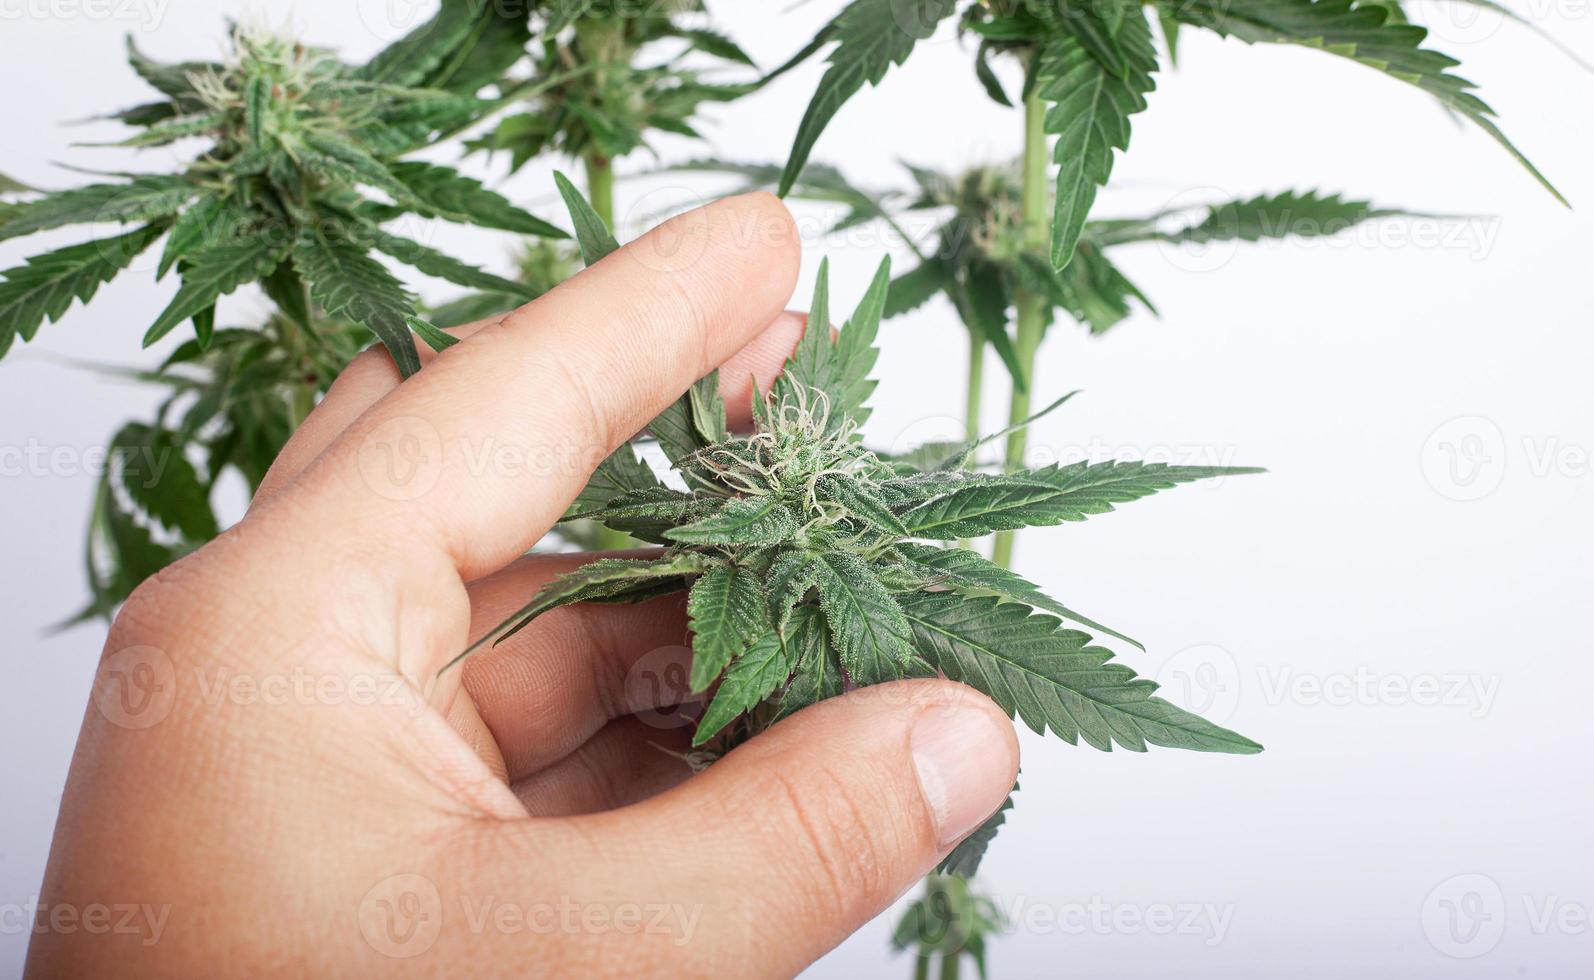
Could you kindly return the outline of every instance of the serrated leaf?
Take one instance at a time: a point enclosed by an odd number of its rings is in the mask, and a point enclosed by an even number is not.
[[[755,707],[779,688],[791,674],[791,664],[780,636],[770,630],[754,640],[726,671],[694,734],[693,745],[702,745],[739,716]]]
[[[1055,618],[1034,613],[1018,603],[998,603],[996,599],[930,592],[903,598],[901,607],[912,628],[915,650],[947,677],[979,689],[1040,735],[1049,729],[1073,745],[1081,738],[1098,749],[1110,751],[1114,744],[1132,751],[1144,751],[1148,744],[1201,751],[1247,754],[1262,751],[1260,745],[1153,696],[1158,685],[1111,661],[1110,651],[1090,645],[1088,634],[1063,628]]]
[[[177,176],[147,176],[119,184],[101,184],[52,193],[46,196],[12,205],[0,216],[0,241],[68,225],[105,222],[129,222],[163,218],[176,213],[188,199],[198,193],[198,187]]]
[[[293,248],[293,262],[296,270],[309,287],[314,297],[328,316],[345,316],[371,330],[387,348],[403,377],[410,377],[421,367],[409,321],[416,314],[413,299],[396,278],[352,240],[346,230],[332,239],[318,232],[304,234]]]
[[[1254,242],[1264,239],[1307,238],[1334,235],[1364,221],[1396,216],[1415,216],[1410,212],[1375,207],[1371,202],[1345,199],[1337,194],[1322,194],[1311,190],[1304,192],[1290,191],[1209,205],[1200,221],[1156,236],[1163,241],[1203,243],[1227,240]]]
[[[445,0],[440,10],[431,18],[380,51],[356,71],[357,76],[371,81],[402,85],[418,85],[426,82],[431,74],[448,59],[453,57],[458,46],[479,26],[471,11],[480,10],[489,13],[496,8],[494,4],[480,4],[470,0]]]
[[[667,458],[679,469],[698,452],[724,440],[726,431],[724,404],[718,393],[718,374],[716,370],[701,379],[655,417],[648,429],[658,441]],[[719,432],[718,439],[710,436]]]
[[[208,489],[183,453],[183,447],[172,432],[138,423],[129,423],[112,439],[111,451],[119,463],[120,483],[134,502],[161,525],[184,536],[189,542],[204,543],[219,534],[219,528],[210,504]]]
[[[561,172],[555,171],[554,176],[557,187],[570,215],[575,231],[575,236],[585,264],[590,267],[620,247],[607,225],[577,188]]]
[[[817,606],[807,605],[796,608],[792,615],[789,629],[782,631],[795,672],[787,689],[782,693],[776,715],[776,721],[808,706],[841,694],[844,689],[844,678],[838,653],[831,639],[823,612]]]
[[[976,76],[989,97],[998,104],[1011,109],[1014,105],[989,62],[991,50],[989,43],[982,42],[977,49],[975,60]]]
[[[42,193],[39,189],[0,172],[0,196],[4,196],[16,194],[31,194]]]
[[[603,507],[582,510],[579,503],[564,520],[591,520],[641,540],[657,544],[668,543],[667,532],[682,523],[703,515],[708,505],[698,497],[659,485],[622,492],[610,499]]]
[[[1095,463],[1081,462],[1036,470],[1016,471],[993,485],[976,486],[931,501],[900,515],[912,536],[943,540],[975,537],[994,531],[1016,530],[1027,526],[1048,526],[1110,512],[1115,504],[1135,500],[1182,483],[1205,479],[1262,472],[1256,468],[1230,467],[1176,466],[1128,461],[1111,461]]]
[[[852,518],[865,522],[879,530],[891,534],[906,535],[907,531],[900,520],[880,497],[877,490],[864,485],[848,474],[831,474],[820,478],[816,485],[819,494],[841,505]]]
[[[783,552],[771,563],[766,579],[769,603],[769,614],[778,632],[785,633],[794,610],[816,583],[820,572],[818,555],[804,551],[793,550]]]
[[[841,661],[853,682],[859,685],[877,684],[900,678],[911,656],[909,625],[899,605],[864,561],[849,552],[829,552],[820,556],[817,581],[821,607],[824,612]]]
[[[1155,87],[1151,75],[1157,64],[1156,53],[1145,17],[1137,13],[1125,19],[1114,41],[1124,60],[1120,72],[1104,64],[1077,30],[1054,33],[1042,47],[1036,72],[1036,94],[1049,105],[1044,118],[1044,131],[1057,136],[1053,159],[1059,164],[1052,230],[1051,260],[1054,267],[1063,268],[1070,262],[1099,187],[1105,185],[1111,173],[1114,151],[1128,148],[1131,116],[1146,107],[1146,94]],[[1067,21],[1074,26],[1091,23],[1091,16],[1082,14]]]
[[[109,282],[164,233],[164,225],[152,224],[113,238],[82,243],[28,258],[24,265],[0,272],[0,356],[5,353],[17,337],[30,341],[45,321],[59,321],[73,301],[88,302],[102,283]]]
[[[623,494],[657,490],[663,486],[648,465],[639,458],[635,450],[628,442],[620,446],[597,466],[572,505],[573,510],[579,514],[605,507]]]
[[[800,526],[796,516],[780,499],[764,496],[732,498],[710,516],[664,532],[667,539],[678,543],[696,545],[772,545],[788,540]]]
[[[361,230],[376,248],[427,275],[437,277],[456,284],[519,298],[526,301],[537,298],[537,291],[520,283],[493,274],[409,239],[390,234],[372,225],[366,225]]]
[[[721,565],[700,576],[692,588],[688,600],[689,624],[693,634],[692,646],[694,652],[690,677],[691,691],[704,692],[728,665],[738,658],[754,639],[769,630],[764,591],[752,571]]]
[[[866,376],[879,356],[874,344],[890,284],[889,258],[883,260],[853,315],[832,339],[828,316],[828,264],[822,261],[816,282],[814,297],[803,335],[773,390],[778,403],[809,405],[811,410],[826,412],[826,432],[838,432],[845,424],[861,425],[871,413],[866,403],[876,384]]]
[[[708,29],[679,28],[671,26],[668,33],[689,41],[694,49],[714,57],[752,67],[757,67],[751,57],[730,38],[722,33]]]
[[[919,40],[931,35],[940,21],[954,12],[956,0],[932,0],[906,5],[897,0],[853,0],[826,30],[825,40],[835,40],[837,45],[828,58],[829,65],[801,121],[777,192],[784,197],[800,174],[821,132],[843,104],[866,84],[877,85],[892,66],[903,64]]]
[[[163,94],[177,101],[191,103],[198,101],[192,78],[196,75],[221,72],[223,66],[215,63],[197,62],[185,62],[165,64],[154,61],[146,56],[137,48],[131,33],[125,36],[125,46],[128,63],[144,81]]]
[[[231,238],[237,223],[244,216],[233,211],[228,207],[225,199],[213,194],[205,194],[189,205],[172,225],[156,271],[156,280],[161,279],[178,260],[204,248],[208,244],[223,242]]]
[[[545,584],[532,599],[442,669],[446,670],[476,650],[490,643],[496,645],[518,632],[544,613],[564,605],[612,596],[625,587],[648,581],[675,580],[709,571],[719,563],[713,559],[693,552],[681,552],[653,559],[598,558]]]
[[[513,205],[508,199],[450,168],[418,161],[404,161],[391,165],[391,174],[403,186],[408,196],[421,204],[423,214],[435,214],[453,221],[546,238],[564,239],[570,237],[563,230]]]
[[[961,548],[940,548],[904,541],[892,550],[933,582],[945,585],[961,592],[988,592],[1061,617],[1128,643],[1144,652],[1144,644],[1079,614],[1042,592],[1040,588],[1022,577],[972,551]]]
[[[956,283],[959,313],[972,333],[997,352],[1016,387],[1021,391],[1028,391],[1028,378],[1008,329],[1008,310],[1012,302],[1001,268],[993,263],[984,261],[965,262]]]
[[[406,317],[406,323],[411,330],[436,352],[440,352],[460,342],[460,338],[453,336],[421,317],[413,315]]]
[[[948,441],[943,440],[923,444],[908,451],[895,454],[877,453],[881,458],[889,461],[900,472],[905,469],[910,472],[927,473],[944,470],[957,465],[967,452],[967,444],[963,442]]]
[[[181,284],[176,295],[147,331],[143,339],[143,346],[147,347],[159,340],[182,322],[212,307],[219,297],[229,294],[245,283],[258,281],[266,277],[286,255],[287,249],[277,244],[268,235],[256,235],[231,240],[202,249],[186,259],[180,270]]]
[[[947,287],[949,274],[945,261],[932,257],[922,262],[916,267],[891,281],[886,304],[883,311],[883,318],[889,319],[917,309]]]
[[[718,387],[719,373],[716,369],[695,383],[684,394],[691,413],[691,424],[697,436],[706,445],[712,445],[726,440],[729,436],[725,406]]]
[[[300,328],[313,335],[316,329],[310,314],[307,293],[305,285],[290,262],[283,262],[261,282],[263,291],[280,312]]]
[[[387,192],[402,204],[412,204],[416,199],[406,184],[398,179],[388,165],[355,142],[332,134],[312,132],[303,137],[293,150],[298,163],[306,170],[324,179],[348,185],[364,184]]]
[[[1472,82],[1450,72],[1460,63],[1447,55],[1421,46],[1429,33],[1422,27],[1390,19],[1385,7],[1342,0],[1171,0],[1159,6],[1178,20],[1250,43],[1291,43],[1324,50],[1356,61],[1419,88],[1490,135],[1554,197],[1566,205],[1566,199],[1528,159],[1515,147],[1494,122],[1494,111],[1474,94]]]

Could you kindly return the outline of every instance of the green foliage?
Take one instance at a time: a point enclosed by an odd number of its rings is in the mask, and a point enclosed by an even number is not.
[[[110,281],[165,232],[163,226],[153,223],[113,238],[79,244],[30,258],[25,265],[0,273],[0,354],[4,354],[17,337],[30,341],[45,320],[58,321],[74,300],[88,302],[101,284]]]
[[[1089,14],[1061,22],[1041,46],[1034,71],[1037,93],[1049,106],[1044,117],[1044,131],[1056,136],[1052,157],[1059,166],[1052,223],[1051,266],[1064,269],[1072,259],[1098,188],[1106,184],[1112,169],[1114,151],[1128,149],[1131,116],[1146,107],[1146,94],[1155,87],[1150,76],[1158,64],[1146,18],[1136,15],[1124,20],[1115,38],[1113,63],[1107,65],[1093,49],[1088,30],[1071,26],[1078,21],[1086,28],[1100,28]]]
[[[913,631],[915,650],[944,675],[978,688],[1040,735],[1049,730],[1074,745],[1080,739],[1105,752],[1116,746],[1144,752],[1148,744],[1202,751],[1252,754],[1262,747],[1151,695],[1157,686],[1112,659],[1108,649],[1091,645],[1087,633],[1064,628],[1056,618],[1033,612],[1021,604],[939,592],[924,592],[902,598],[902,606]]]
[[[1002,474],[961,469],[977,442],[930,454],[926,469],[869,451],[860,441],[856,417],[865,411],[874,335],[883,307],[889,267],[884,262],[857,309],[833,337],[828,327],[828,275],[821,267],[807,330],[774,389],[757,405],[752,433],[729,435],[714,382],[698,382],[665,414],[676,444],[669,457],[688,490],[669,489],[647,475],[627,446],[603,463],[569,516],[634,534],[642,527],[668,545],[657,558],[597,560],[549,583],[476,647],[512,634],[543,613],[570,603],[644,598],[684,590],[693,637],[692,688],[709,696],[694,739],[710,759],[799,708],[854,687],[940,673],[980,689],[1036,730],[1109,751],[1114,745],[1138,751],[1152,744],[1218,752],[1255,753],[1261,746],[1152,696],[1156,687],[1051,613],[1088,624],[1023,579],[966,550],[935,548],[911,539],[948,538],[1002,528],[1082,519],[1176,484],[1254,470],[1122,463],[1081,464]],[[948,865],[970,874],[1001,821],[992,819]],[[607,230],[579,216],[588,238],[602,240]]]
[[[523,112],[504,117],[491,131],[466,143],[472,150],[508,153],[511,171],[546,151],[604,163],[648,147],[651,135],[661,132],[697,138],[696,119],[704,105],[737,99],[757,87],[753,81],[716,82],[715,70],[752,67],[752,59],[729,38],[700,24],[705,10],[700,0],[669,0],[630,7],[623,14],[586,4],[554,4],[532,14],[533,34],[530,75],[512,86],[535,90]]]
[[[366,330],[351,322],[317,316],[311,330],[278,314],[260,327],[217,329],[206,348],[195,338],[184,343],[154,371],[133,373],[132,378],[167,392],[151,420],[126,423],[107,445],[107,461],[95,497],[85,555],[92,600],[77,619],[110,615],[138,584],[174,560],[208,542],[224,524],[221,487],[231,480],[253,494],[300,419],[304,391],[324,391],[362,345]]]
[[[940,873],[927,878],[925,893],[911,904],[893,932],[891,944],[897,951],[910,951],[926,961],[936,957],[951,961],[965,954],[973,959],[982,980],[987,976],[986,945],[989,938],[1006,930],[1008,924],[1001,910],[994,901],[975,892],[964,875]]]
[[[32,337],[43,320],[61,315],[64,296],[88,300],[95,286],[128,265],[128,247],[170,230],[157,272],[175,267],[181,280],[177,295],[145,333],[146,346],[191,319],[202,342],[208,338],[216,300],[244,285],[285,277],[305,281],[328,314],[345,316],[370,330],[389,348],[404,375],[419,367],[408,319],[418,313],[413,299],[371,254],[379,250],[430,275],[472,287],[524,295],[516,285],[380,227],[407,215],[442,218],[533,235],[560,236],[564,233],[448,167],[399,159],[486,115],[497,103],[476,97],[482,78],[455,70],[479,52],[482,4],[448,2],[436,20],[361,67],[345,64],[326,51],[258,32],[235,28],[229,58],[218,64],[160,65],[129,46],[132,68],[165,98],[116,117],[140,130],[123,144],[148,148],[197,139],[205,144],[177,173],[141,176],[32,197],[0,212],[0,240],[73,224],[100,222],[142,223],[127,235],[40,257],[6,274],[9,290],[0,291],[0,338]]]
[[[1131,116],[1145,108],[1158,61],[1147,16],[1154,13],[1162,26],[1172,60],[1178,25],[1189,25],[1248,42],[1291,42],[1348,57],[1422,89],[1493,137],[1560,201],[1562,196],[1498,129],[1492,110],[1473,93],[1474,85],[1451,72],[1458,61],[1422,46],[1428,32],[1391,13],[1395,4],[1356,3],[1352,0],[1158,0],[1146,7],[1127,3],[1080,4],[1069,0],[1014,0],[1004,3],[967,0],[959,17],[962,28],[980,40],[974,58],[975,77],[996,102],[1013,104],[988,61],[993,54],[1013,56],[1025,68],[1025,93],[1033,92],[1045,103],[1044,132],[1055,137],[1051,152],[1058,169],[1047,258],[1054,269],[1065,269],[1076,256],[1096,192],[1110,177],[1115,152],[1128,149]],[[799,61],[833,43],[829,64],[804,115],[777,187],[781,195],[800,189],[799,180],[822,130],[845,102],[866,84],[878,85],[891,68],[904,62],[917,44],[960,7],[958,0],[929,0],[909,5],[892,0],[853,0],[792,62]]]
[[[924,3],[904,4],[894,0],[853,0],[820,36],[826,41],[837,42],[829,57],[829,64],[799,125],[777,192],[783,196],[791,190],[821,132],[844,103],[866,84],[877,86],[892,67],[904,63],[918,41],[932,34],[938,23],[953,12],[957,0],[930,0]]]
[[[1026,243],[1021,221],[1019,174],[1014,166],[977,167],[955,175],[910,165],[911,189],[861,188],[832,167],[809,166],[791,194],[799,198],[846,205],[841,224],[877,220],[888,223],[918,255],[919,263],[891,280],[882,316],[891,318],[915,311],[937,296],[944,296],[971,334],[996,352],[1021,388],[1028,384],[1016,352],[1011,315],[1018,293],[1028,290],[1041,298],[1048,328],[1060,314],[1101,335],[1131,317],[1136,306],[1156,315],[1152,301],[1119,267],[1111,254],[1122,246],[1148,242],[1200,244],[1220,240],[1258,241],[1333,236],[1365,221],[1417,216],[1412,212],[1316,191],[1290,191],[1167,210],[1136,218],[1096,218],[1086,223],[1078,235],[1073,261],[1058,271],[1047,254]],[[745,188],[771,186],[777,167],[704,159],[670,169],[725,174],[741,179]],[[905,230],[907,216],[925,212],[942,216],[930,236],[910,237]]]
[[[1469,120],[1501,144],[1547,190],[1565,205],[1566,200],[1498,128],[1493,110],[1473,93],[1474,84],[1449,71],[1459,65],[1458,60],[1422,46],[1428,31],[1401,18],[1391,18],[1389,9],[1375,4],[1356,4],[1351,0],[1166,0],[1158,6],[1174,19],[1249,43],[1291,43],[1321,49],[1359,62],[1423,90],[1459,116]]]

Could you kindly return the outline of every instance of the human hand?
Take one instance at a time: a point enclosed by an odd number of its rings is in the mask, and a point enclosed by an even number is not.
[[[796,278],[799,241],[786,210],[771,196],[748,194],[669,221],[520,311],[458,331],[464,338],[404,385],[379,351],[357,359],[290,441],[242,523],[138,589],[112,627],[63,800],[28,969],[36,975],[365,975],[379,970],[458,975],[793,975],[885,908],[1001,803],[1013,783],[1018,753],[1010,722],[983,695],[943,680],[905,681],[857,691],[796,713],[695,776],[670,750],[686,750],[691,730],[648,714],[679,697],[634,679],[686,663],[684,603],[673,597],[634,606],[564,607],[440,677],[439,668],[579,556],[522,556],[563,514],[595,464],[704,374],[722,364],[728,406],[746,422],[754,379],[766,391],[803,322],[781,311]],[[89,909],[108,907],[104,928],[91,928]]]

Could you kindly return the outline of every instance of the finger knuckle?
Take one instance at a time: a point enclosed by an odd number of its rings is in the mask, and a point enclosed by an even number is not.
[[[792,891],[814,915],[828,918],[855,908],[888,890],[889,866],[877,824],[866,817],[868,801],[859,798],[860,790],[828,768],[806,770],[800,778],[779,771],[771,773],[771,788],[788,816],[779,836],[790,844]]]

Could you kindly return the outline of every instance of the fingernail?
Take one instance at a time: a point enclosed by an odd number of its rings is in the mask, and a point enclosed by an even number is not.
[[[945,847],[969,833],[999,807],[1013,786],[1013,766],[1010,732],[1004,731],[988,711],[976,706],[944,705],[925,709],[914,722],[909,741],[920,789],[935,821],[940,846]]]

